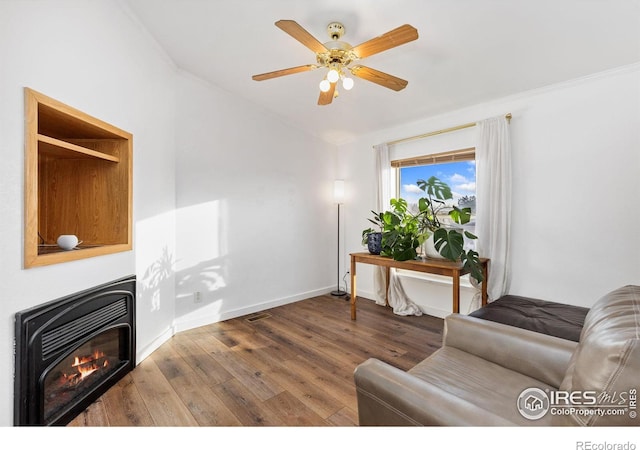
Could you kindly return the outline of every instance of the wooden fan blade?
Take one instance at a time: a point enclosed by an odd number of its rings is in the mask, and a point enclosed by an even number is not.
[[[331,103],[332,103],[334,96],[336,86],[336,82],[332,82],[334,83],[330,83],[330,89],[326,92],[322,92],[321,90],[320,95],[318,101],[318,105],[327,105]]]
[[[417,39],[418,37],[418,31],[410,25],[406,24],[354,47],[353,52],[360,58],[364,58],[398,46]]]
[[[408,81],[399,78],[377,70],[363,66],[356,66],[350,69],[351,73],[355,76],[377,84],[395,91],[399,91],[403,89],[408,85]]]
[[[306,65],[294,67],[266,73],[256,75],[252,76],[252,80],[261,81],[278,77],[312,70],[317,68],[318,66],[310,64],[311,65]]]
[[[327,51],[326,47],[296,22],[292,20],[280,20],[274,23],[275,25],[301,43],[316,53],[322,53]]]

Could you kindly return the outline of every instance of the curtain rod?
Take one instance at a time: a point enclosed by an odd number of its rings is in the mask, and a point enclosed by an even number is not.
[[[419,135],[388,142],[387,141],[387,145],[393,145],[409,141],[416,140],[455,131],[476,126],[476,122],[474,122],[443,129]],[[512,117],[512,113],[506,113],[505,118],[509,124]]]

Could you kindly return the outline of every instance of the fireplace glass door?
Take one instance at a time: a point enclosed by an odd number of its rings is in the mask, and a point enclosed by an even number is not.
[[[128,329],[119,327],[106,330],[91,338],[59,361],[45,373],[42,390],[45,422],[49,423],[58,415],[65,412],[78,398],[82,398],[114,373],[123,365],[127,363],[126,356]]]

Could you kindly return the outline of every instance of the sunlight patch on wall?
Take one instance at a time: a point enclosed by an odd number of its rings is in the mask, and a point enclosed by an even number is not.
[[[209,323],[219,316],[227,286],[228,270],[227,264],[228,248],[227,239],[228,210],[226,200],[216,200],[177,209],[176,213],[177,235],[176,272],[176,319],[182,323],[204,318]]]
[[[228,253],[226,226],[228,215],[226,201],[222,200],[216,200],[178,209],[177,214],[178,243],[179,251],[177,266],[178,271],[185,270],[203,263],[214,261],[224,256]]]

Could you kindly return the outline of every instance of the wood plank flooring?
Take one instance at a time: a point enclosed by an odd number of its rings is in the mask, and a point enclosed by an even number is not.
[[[395,315],[390,308],[380,306],[366,299],[359,299],[357,321],[350,320],[350,302],[341,297],[325,295],[176,334],[71,422],[70,426],[357,426],[357,406],[353,372],[356,366],[372,356],[405,370],[409,369],[441,346],[443,320],[426,315],[406,317]]]

